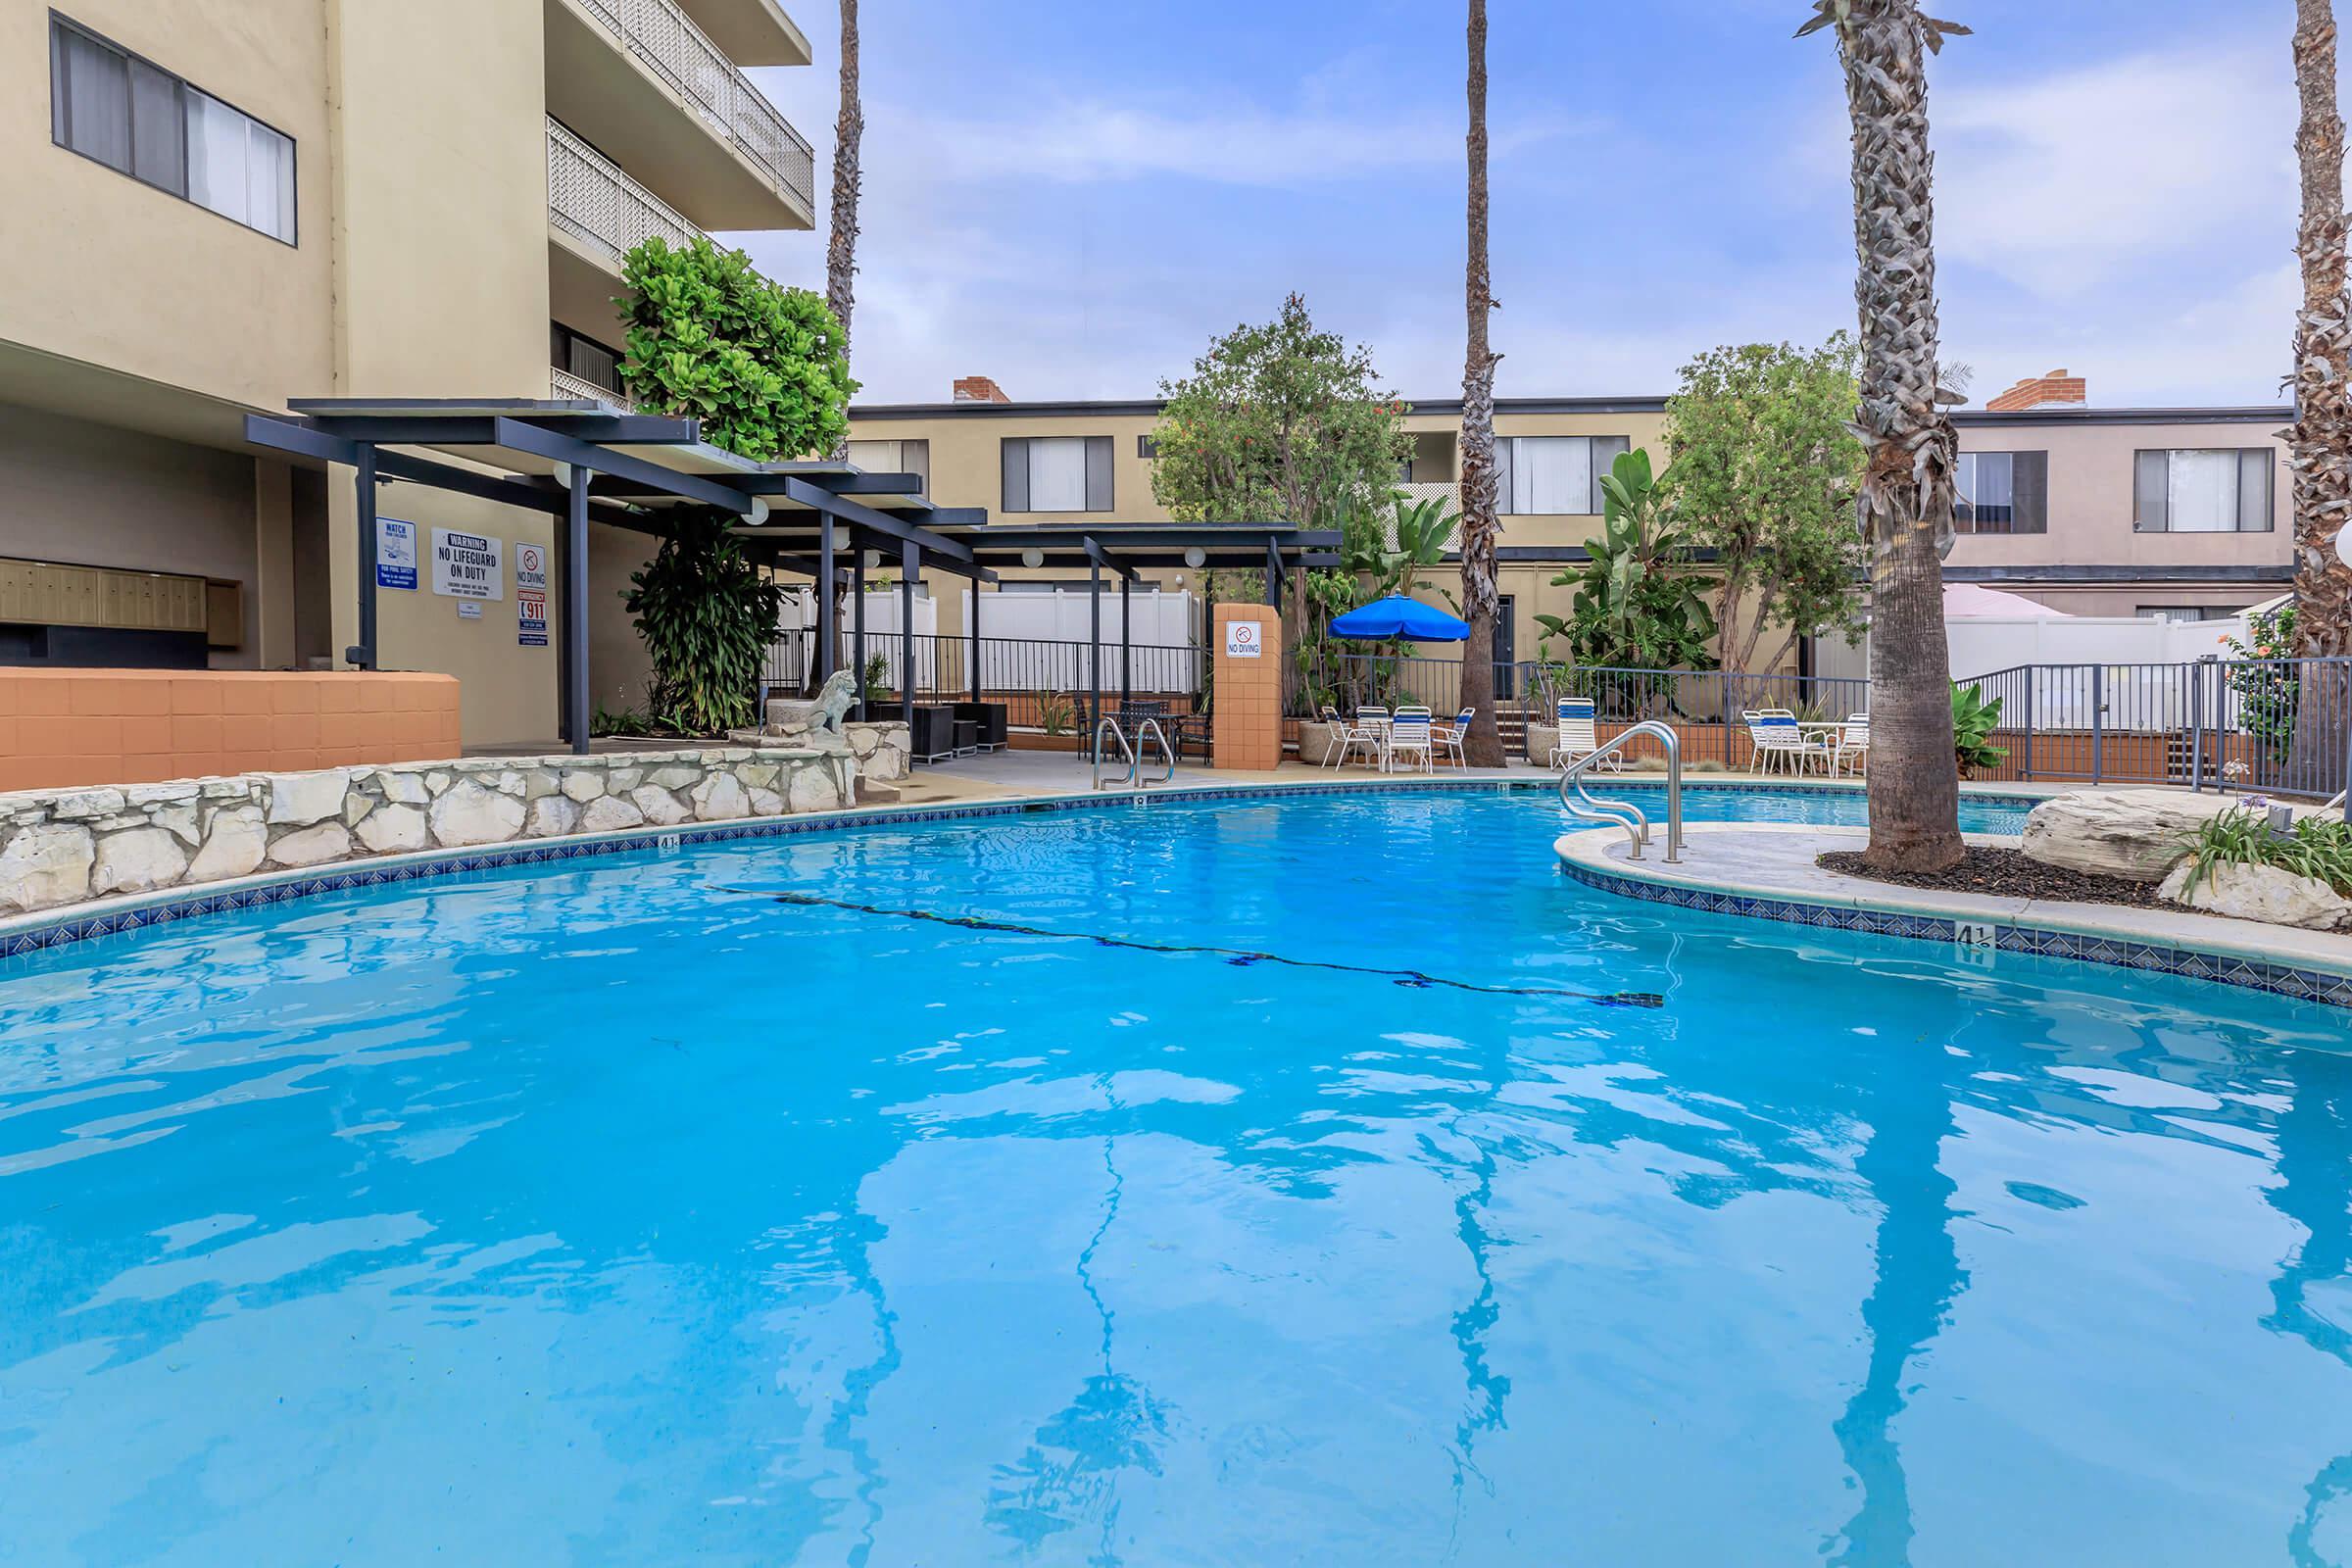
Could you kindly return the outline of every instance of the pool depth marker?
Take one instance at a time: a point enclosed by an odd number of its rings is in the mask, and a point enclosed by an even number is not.
[[[1057,940],[1090,941],[1100,946],[1169,955],[1218,955],[1239,967],[1264,961],[1294,967],[1377,976],[1409,988],[1437,987],[1487,995],[1546,996],[1589,1002],[1596,1005],[1658,1008],[1665,1004],[1661,994],[1639,992],[1602,993],[1560,987],[1489,986],[1416,971],[1296,958],[1267,952],[1200,945],[1161,943],[1092,933],[1063,931],[970,915],[950,915],[922,909],[888,907],[773,889],[722,887],[718,890],[743,896],[766,898],[787,906],[818,907],[978,930]]]

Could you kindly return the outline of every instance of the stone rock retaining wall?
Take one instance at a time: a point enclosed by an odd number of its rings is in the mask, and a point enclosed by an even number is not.
[[[849,755],[800,748],[730,747],[693,751],[406,763],[0,795],[0,917],[108,897],[378,856],[513,841],[832,809],[852,805],[858,765]]]
[[[793,716],[791,710],[804,705],[772,700],[767,706],[767,723],[765,729],[730,731],[727,738],[737,743],[791,747],[811,746],[826,750],[844,744],[857,762],[858,778],[886,784],[906,779],[911,772],[911,743],[909,726],[905,720],[844,721],[838,742],[826,735],[820,744],[811,738],[806,715]]]

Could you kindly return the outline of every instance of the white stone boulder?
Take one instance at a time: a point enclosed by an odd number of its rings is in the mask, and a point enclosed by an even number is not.
[[[561,788],[564,796],[573,802],[583,806],[605,796],[607,792],[606,780],[600,772],[585,768],[567,768],[562,774]]]
[[[644,820],[658,826],[671,826],[690,820],[691,812],[669,791],[657,784],[647,783],[629,792],[629,799],[643,815]]]
[[[259,869],[268,853],[268,832],[263,809],[255,805],[215,809],[207,826],[202,844],[189,865],[185,879],[189,882],[207,882],[248,875]]]
[[[435,841],[447,848],[505,842],[519,835],[525,818],[525,807],[519,796],[520,777],[516,776],[517,792],[511,794],[487,787],[473,777],[461,778],[429,808],[429,822]]]
[[[92,836],[85,827],[63,824],[42,824],[21,830],[0,847],[0,912],[20,912],[41,909],[88,898],[94,852]]]
[[[742,784],[731,773],[715,772],[707,776],[691,790],[689,797],[697,819],[708,821],[726,820],[745,817],[750,811],[749,798]]]
[[[303,826],[342,816],[351,770],[338,768],[313,772],[264,775],[269,803],[268,821],[274,825]]]
[[[579,824],[580,831],[595,833],[619,831],[642,826],[645,820],[643,812],[630,801],[618,797],[607,796],[593,799],[585,806]]]
[[[754,787],[749,791],[752,814],[759,816],[771,816],[784,814],[786,808],[784,797],[772,790],[760,787]]]
[[[143,892],[179,882],[189,863],[179,841],[166,829],[151,826],[132,828],[105,835],[96,845],[90,887],[94,895]]]
[[[2189,842],[2210,817],[2239,805],[2238,797],[2153,789],[2080,791],[2044,801],[2031,811],[2020,846],[2028,858],[2052,866],[2144,883],[2159,883],[2189,852]]]
[[[560,794],[551,794],[531,801],[525,827],[526,837],[541,838],[564,836],[573,832],[578,820],[580,809],[578,805]]]
[[[358,839],[371,854],[386,855],[423,850],[428,845],[427,820],[424,809],[414,804],[393,803],[374,810],[359,822],[356,829]]]
[[[787,791],[788,809],[795,813],[835,809],[845,805],[842,791],[828,762],[821,759],[797,765],[790,772]]]
[[[2163,898],[2208,913],[2325,932],[2352,931],[2352,901],[2337,894],[2326,883],[2299,875],[2282,867],[2258,864],[2216,864],[2192,889],[2188,886],[2192,865],[2183,862],[2167,877],[2159,891]]]
[[[284,833],[272,842],[270,852],[270,862],[281,867],[300,868],[344,858],[351,854],[351,833],[338,821],[329,821]]]

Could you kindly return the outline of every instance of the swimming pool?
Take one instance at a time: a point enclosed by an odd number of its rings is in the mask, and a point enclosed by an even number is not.
[[[0,1556],[57,1562],[1060,1562],[2224,1563],[2343,1560],[2352,1541],[2352,1075],[2341,1013],[2194,981],[2015,956],[1955,968],[1939,948],[1630,905],[1556,874],[1557,804],[1537,793],[1431,793],[1150,805],[784,838],[361,890],[80,945],[0,966]],[[1850,820],[1858,800],[1702,794],[1691,816],[1748,808]]]

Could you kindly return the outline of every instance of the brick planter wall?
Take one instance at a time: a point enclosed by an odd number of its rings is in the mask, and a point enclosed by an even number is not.
[[[172,779],[423,760],[459,753],[460,682],[444,674],[362,671],[309,673],[189,670],[21,669],[0,671],[0,791],[152,783]]]

